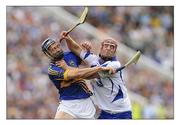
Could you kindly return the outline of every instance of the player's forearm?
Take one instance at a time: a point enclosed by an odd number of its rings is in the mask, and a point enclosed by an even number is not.
[[[67,43],[69,49],[77,55],[80,55],[80,53],[82,50],[81,46],[77,43],[76,42],[76,41],[69,36],[68,35],[68,39],[66,39],[66,43]]]
[[[95,67],[93,68],[88,68],[84,69],[81,71],[80,71],[78,75],[79,75],[79,78],[81,78],[88,79],[86,78],[90,79],[91,77],[91,79],[96,77],[98,74],[96,73],[102,70],[101,67]]]
[[[98,73],[96,73],[94,74],[89,76],[83,79],[91,80],[89,79],[99,78],[99,77]]]
[[[68,79],[83,78],[84,78],[84,79],[94,75],[99,71],[103,70],[102,69],[101,67],[95,67],[93,68],[89,68],[79,69],[69,70],[68,74],[67,75],[67,79]]]

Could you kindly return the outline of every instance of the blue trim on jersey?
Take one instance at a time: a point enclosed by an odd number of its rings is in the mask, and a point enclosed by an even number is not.
[[[98,65],[96,65],[91,65],[91,67],[94,67]]]
[[[97,82],[96,80],[96,82],[99,87],[103,87],[104,86],[100,78],[99,78]]]
[[[117,61],[116,56],[112,57],[113,58],[109,61]]]
[[[107,62],[108,61],[104,61],[101,57],[100,59],[100,56],[98,61],[100,65],[101,65]],[[112,62],[113,61],[117,61],[116,57],[115,56],[113,57],[109,60],[107,60]]]
[[[108,63],[106,64],[102,64],[101,66],[105,67],[109,64]]]
[[[119,84],[119,90],[117,94],[113,100],[112,102],[113,102],[121,98],[123,98],[123,93]]]
[[[107,111],[102,110],[99,117],[97,118],[100,119],[132,119],[132,112],[130,111],[128,111],[120,113],[112,113],[114,114],[110,113],[106,112]]]
[[[123,82],[122,74],[122,71],[120,71],[120,77]]]
[[[113,92],[114,84],[111,78],[108,77],[108,78],[110,81],[112,85],[111,95]]]
[[[91,93],[87,90],[84,82],[82,81],[78,81],[74,83],[67,87],[61,87],[62,85],[60,84],[64,84],[69,83],[73,80],[65,81],[64,80],[64,69],[63,69],[52,63],[50,63],[49,70],[48,69],[48,74],[50,79],[58,90],[60,95],[59,98],[61,100],[70,100],[81,99],[90,97]],[[81,61],[74,53],[70,52],[65,52],[64,55],[64,59],[67,65],[75,67],[78,67]],[[64,83],[65,82],[67,83]],[[82,85],[83,84],[85,85]]]
[[[85,60],[90,54],[93,54],[89,51],[88,50],[84,57]]]
[[[105,61],[99,57],[99,61],[98,59],[99,64],[103,66],[106,65],[108,64],[103,64],[107,62],[107,61]],[[113,62],[111,61],[117,61],[116,57],[115,56],[110,59],[112,60],[107,60],[109,61]]]

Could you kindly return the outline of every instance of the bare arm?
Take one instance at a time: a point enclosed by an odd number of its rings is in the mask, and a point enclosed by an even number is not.
[[[90,77],[91,75],[91,77],[98,72],[104,70],[102,67],[96,67],[92,68],[85,68],[81,69],[79,68],[67,69],[65,73],[65,78],[66,80],[82,78],[84,79]]]
[[[90,79],[102,77],[103,78],[110,76],[110,75],[115,73],[115,70],[111,67],[104,67],[96,66],[98,67],[88,68],[70,68],[66,69],[65,79],[69,80],[72,79],[78,78],[79,80],[79,78],[86,79]]]
[[[73,39],[68,35],[66,35],[66,31],[64,31],[61,33],[61,37],[65,39],[69,49],[77,55],[80,56],[80,54],[82,50],[81,46]]]
[[[65,71],[64,75],[64,79],[68,81],[68,80],[81,78],[86,79],[98,78],[99,77],[98,72],[104,71],[108,71],[107,72],[112,70],[112,68],[110,67],[101,67],[97,66],[99,67],[87,68],[73,68],[67,65],[65,61],[63,60],[59,61],[58,62],[57,60],[56,65],[64,69]]]
[[[88,80],[96,78],[100,78],[99,74],[97,73],[94,74],[83,79],[87,79]]]

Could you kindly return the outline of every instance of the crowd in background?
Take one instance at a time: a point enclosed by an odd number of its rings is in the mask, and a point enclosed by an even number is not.
[[[173,37],[174,35],[173,20],[174,16],[173,14],[174,8],[172,7],[159,7],[161,6],[155,7],[146,7],[140,6],[142,7],[90,7],[87,19],[87,23],[88,22],[96,27],[100,30],[106,33],[108,33],[115,32],[116,34],[114,37],[122,43],[136,50],[140,50],[147,56],[153,59],[160,64],[168,69],[173,70],[173,51],[174,41]],[[66,9],[77,15],[82,12],[83,7],[66,7]]]
[[[27,118],[31,119],[38,118],[53,118],[58,104],[58,92],[50,81],[47,74],[48,60],[41,51],[41,45],[42,41],[51,35],[51,36],[56,38],[60,32],[66,28],[61,24],[51,15],[43,15],[38,11],[38,7],[7,7],[7,84],[7,118]],[[118,34],[115,37],[128,46],[134,49],[139,49],[147,56],[153,59],[164,66],[168,67],[169,69],[173,70],[173,7],[90,7],[87,22],[95,26],[100,30],[106,33],[110,32],[114,32]],[[124,78],[129,90],[146,98],[148,101],[146,105],[142,105],[138,102],[132,102],[133,108],[133,117],[137,119],[170,118],[174,118],[174,92],[173,81],[169,80],[163,79],[155,73],[139,66],[133,66],[124,71]],[[68,11],[81,13],[83,7],[65,7]],[[86,35],[75,31],[74,36],[86,37]]]

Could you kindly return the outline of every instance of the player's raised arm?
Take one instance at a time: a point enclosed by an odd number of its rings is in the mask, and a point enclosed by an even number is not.
[[[77,55],[79,56],[82,50],[81,46],[71,37],[69,36],[71,35],[67,35],[67,31],[63,31],[63,33],[62,31],[60,35],[62,39],[65,39],[69,49]]]

